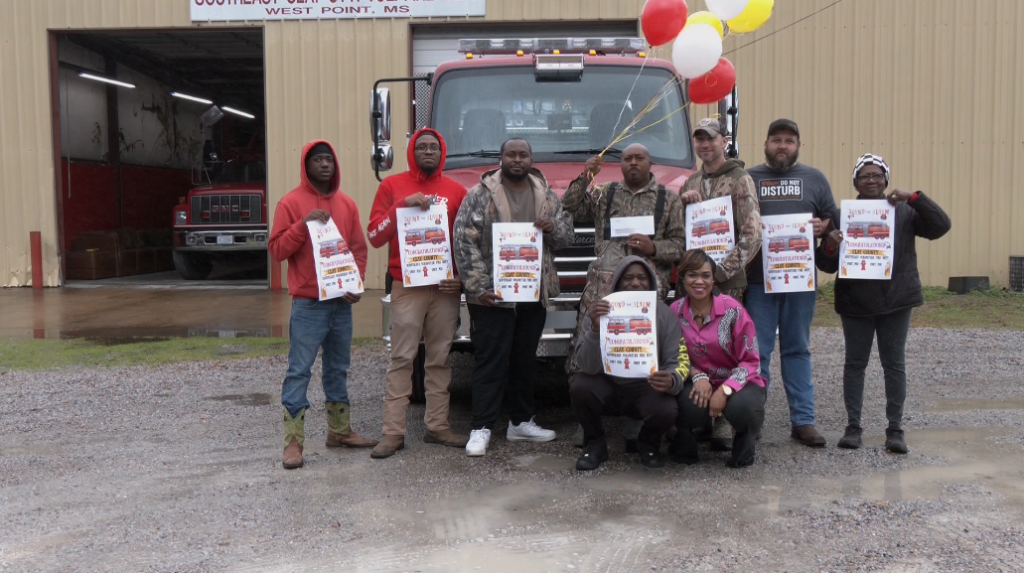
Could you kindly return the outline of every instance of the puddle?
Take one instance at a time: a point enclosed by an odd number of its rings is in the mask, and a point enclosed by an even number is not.
[[[549,455],[524,455],[513,458],[517,468],[538,471],[563,471],[573,469],[577,460],[569,458]]]
[[[274,404],[274,395],[263,393],[252,393],[248,394],[231,394],[205,397],[206,400],[221,402],[227,402],[232,405],[254,407],[269,405]]]
[[[979,410],[1024,410],[1024,399],[1008,399],[1002,400],[980,399],[944,399],[936,402],[935,405],[923,409],[924,412],[961,412]]]

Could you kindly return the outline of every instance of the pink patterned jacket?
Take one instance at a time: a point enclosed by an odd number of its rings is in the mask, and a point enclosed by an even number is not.
[[[725,383],[738,392],[749,382],[764,388],[765,384],[760,374],[758,345],[754,323],[745,309],[737,300],[725,294],[714,296],[711,312],[704,325],[697,326],[687,296],[670,305],[679,322],[683,336],[681,343],[686,343],[691,363],[691,376],[698,373],[707,373],[714,389]]]

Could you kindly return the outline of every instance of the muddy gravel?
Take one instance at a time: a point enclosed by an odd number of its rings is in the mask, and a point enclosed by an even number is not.
[[[753,468],[727,470],[724,455],[703,449],[699,466],[646,470],[624,453],[621,439],[611,439],[611,460],[593,473],[572,471],[577,453],[569,439],[576,426],[568,406],[566,384],[550,366],[538,387],[538,422],[559,431],[559,440],[544,444],[509,443],[498,430],[486,458],[468,459],[461,450],[422,443],[422,406],[412,405],[405,450],[389,460],[370,460],[368,450],[326,450],[323,398],[317,369],[310,393],[305,467],[291,472],[281,469],[280,382],[287,362],[284,357],[181,364],[160,367],[3,373],[0,425],[0,571],[122,571],[139,572],[256,571],[613,573],[650,571],[811,572],[827,571],[934,572],[1022,572],[1024,563],[1024,333],[919,329],[911,333],[908,355],[907,456],[887,455],[882,446],[885,421],[881,370],[875,355],[869,368],[865,405],[865,448],[850,452],[834,447],[846,422],[841,400],[842,336],[837,329],[814,329],[813,341],[818,423],[830,444],[814,451],[791,442],[783,386],[772,384],[766,424]],[[379,436],[387,352],[373,344],[355,349],[350,383],[355,430]],[[452,427],[467,432],[469,419],[468,356],[455,356],[459,374],[453,388]],[[618,436],[619,419],[606,420],[612,436]]]

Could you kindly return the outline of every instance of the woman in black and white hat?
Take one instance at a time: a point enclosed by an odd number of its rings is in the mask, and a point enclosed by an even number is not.
[[[844,399],[849,422],[837,446],[854,450],[862,445],[861,413],[866,368],[870,357],[873,342],[877,334],[879,354],[884,373],[888,425],[885,444],[887,450],[901,454],[908,452],[902,427],[902,419],[907,387],[905,364],[905,351],[912,308],[924,304],[916,257],[916,236],[934,240],[946,234],[952,226],[948,215],[933,201],[920,191],[910,192],[898,189],[885,196],[890,178],[890,168],[880,156],[865,154],[858,159],[853,174],[853,184],[858,193],[857,200],[886,199],[897,207],[893,225],[895,238],[893,267],[890,280],[874,280],[837,278],[835,285],[835,310],[841,316],[845,343],[845,363],[843,379]],[[837,272],[839,265],[839,246],[843,239],[842,233],[836,229],[828,235],[825,247],[825,257],[819,257],[819,268],[826,272]]]

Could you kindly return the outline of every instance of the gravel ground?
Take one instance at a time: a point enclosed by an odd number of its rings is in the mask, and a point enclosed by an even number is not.
[[[706,451],[699,466],[645,470],[613,439],[611,461],[586,476],[571,470],[578,452],[568,441],[576,426],[567,404],[566,385],[546,375],[538,391],[538,421],[559,431],[559,440],[545,444],[508,443],[499,431],[486,458],[468,459],[461,450],[422,443],[422,406],[412,406],[406,449],[387,461],[370,460],[367,450],[327,451],[319,372],[315,372],[307,428],[306,468],[294,471],[281,470],[279,389],[285,357],[124,369],[97,369],[0,375],[4,398],[0,420],[0,571],[176,571],[535,572],[746,571],[1024,572],[1024,440],[1023,333],[919,329],[911,332],[906,426],[911,455],[900,457],[883,452],[884,399],[877,356],[871,362],[865,408],[866,448],[853,452],[833,447],[846,423],[841,401],[842,337],[837,329],[815,329],[813,347],[819,427],[830,441],[826,450],[810,450],[791,442],[782,385],[774,384],[756,465],[743,471],[724,468],[725,455]],[[356,348],[349,386],[356,430],[377,436],[388,356],[381,347]],[[465,431],[470,417],[468,384],[462,375],[453,388],[453,427]],[[457,355],[460,375],[470,361]],[[607,420],[613,436],[619,421]]]

